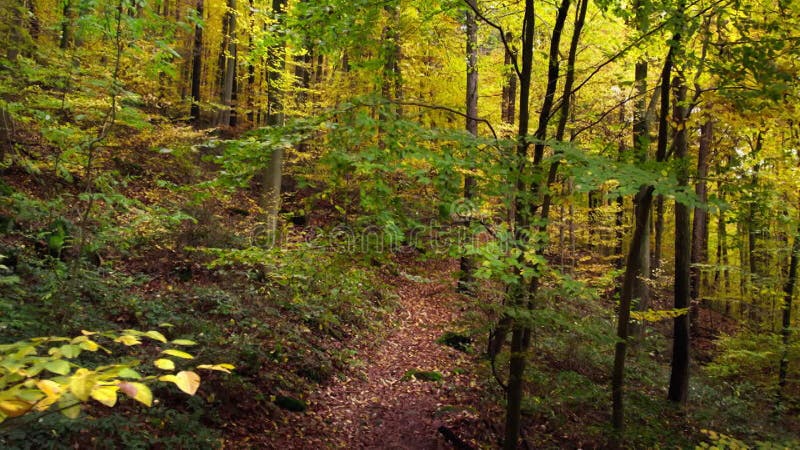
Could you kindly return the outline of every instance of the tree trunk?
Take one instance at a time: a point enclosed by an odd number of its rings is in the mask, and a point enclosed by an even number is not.
[[[516,449],[521,427],[521,409],[523,394],[523,379],[530,336],[526,326],[512,320],[513,326],[511,352],[509,367],[509,378],[506,396],[507,401],[503,448],[507,450]],[[520,161],[526,161],[529,143],[528,139],[530,91],[534,44],[535,15],[534,0],[525,0],[522,42],[522,62],[519,74],[520,95],[519,100],[519,126],[517,136],[518,141],[516,153]],[[527,189],[526,183],[521,176],[517,176],[516,185],[516,196],[514,200],[514,213],[515,237],[520,241],[523,236],[522,230],[527,231],[530,221],[529,206],[522,195]],[[509,296],[510,306],[519,308],[527,306],[527,292],[522,286],[522,277],[518,274],[518,284],[511,286]],[[521,172],[524,167],[516,167]]]
[[[648,116],[648,107],[646,95],[647,89],[648,61],[643,60],[637,62],[635,66],[635,77],[634,81],[637,97],[635,104],[633,128],[633,150],[636,161],[640,163],[646,162],[648,158],[650,142],[650,124]],[[646,220],[642,224],[642,238],[637,242],[639,248],[629,254],[641,259],[633,264],[640,270],[638,274],[633,281],[632,299],[638,299],[635,305],[636,311],[644,311],[650,307],[650,291],[648,281],[651,277],[650,247],[651,225],[651,198],[646,212],[642,212],[642,217]],[[639,340],[643,339],[646,328],[644,324],[631,323],[632,333]],[[634,214],[638,216],[638,209],[643,207],[635,200],[634,205]],[[637,6],[637,22],[641,22],[642,8]]]
[[[516,449],[521,427],[521,407],[523,396],[524,373],[530,345],[531,325],[523,321],[515,321],[512,330],[512,341],[509,371],[504,449]],[[531,169],[534,174],[543,175],[542,164],[549,120],[557,85],[559,69],[559,45],[571,0],[562,0],[558,9],[550,44],[547,85],[537,128],[535,135],[533,165]],[[527,156],[527,118],[523,129],[523,104],[528,115],[527,106],[530,87],[530,72],[532,68],[533,35],[534,23],[534,6],[532,0],[526,0],[525,29],[526,36],[523,42],[523,74],[527,63],[527,76],[521,77],[521,92],[528,91],[524,97],[520,96],[520,138],[525,148],[518,148],[518,156]],[[543,179],[535,176],[531,186],[521,179],[522,192],[528,191],[533,195],[523,203],[521,197],[517,210],[517,239],[523,239],[522,230],[528,231],[537,208],[535,203],[538,195],[542,193]],[[521,285],[512,306],[533,309],[530,299],[534,299],[538,288],[538,279],[534,276],[528,285],[527,292]],[[542,208],[541,220],[546,221],[547,208]],[[529,245],[537,245],[529,241],[522,252],[530,251]],[[541,248],[533,248],[534,252],[541,253]],[[527,265],[522,255],[522,264]],[[521,283],[523,279],[520,273],[519,279]]]
[[[787,380],[788,366],[789,362],[788,353],[791,334],[791,320],[792,302],[797,279],[798,261],[800,258],[800,225],[798,225],[795,235],[791,254],[788,274],[786,282],[784,286],[784,296],[782,320],[782,338],[783,350],[779,370],[779,374],[778,405],[781,402]]]
[[[474,136],[478,135],[477,126],[478,104],[477,33],[478,29],[475,15],[472,9],[476,7],[473,0],[467,0],[472,2],[471,8],[467,9],[465,18],[466,30],[466,108],[466,130]],[[460,272],[458,286],[458,291],[464,293],[470,293],[473,279],[474,264],[470,257],[463,255],[460,260]],[[476,183],[475,178],[467,174],[464,179],[464,198],[468,204],[473,197]],[[469,230],[470,225],[468,216],[466,225]]]
[[[708,223],[707,209],[703,207],[695,207],[692,227],[691,260],[691,319],[692,325],[696,325],[700,307],[702,303],[701,296],[701,284],[702,280],[701,271],[697,264],[707,263]],[[708,175],[709,163],[709,157],[713,140],[713,122],[709,120],[701,126],[701,133],[698,151],[697,176],[695,187],[695,192],[699,201],[704,204],[707,202],[707,184],[706,179]]]
[[[689,207],[681,202],[675,202],[675,263],[674,286],[674,308],[679,309],[689,307],[690,291],[690,258],[691,251],[690,216]],[[684,314],[674,319],[673,349],[668,399],[674,402],[685,403],[688,397],[689,375],[689,314]],[[676,99],[673,117],[677,127],[675,135],[674,152],[678,167],[677,177],[679,186],[688,186],[688,148],[686,128],[687,109],[685,105],[686,97],[686,87],[681,76],[677,76],[675,82]]]
[[[286,54],[283,30],[279,30],[281,42],[277,45],[269,49],[268,56],[267,98],[268,104],[267,125],[273,127],[282,126],[284,119],[283,93],[279,88],[285,65]],[[270,163],[264,174],[264,180],[263,208],[267,215],[267,222],[269,237],[273,242],[276,237],[278,215],[280,210],[282,171],[284,152],[283,147],[277,146],[271,152]],[[272,11],[276,18],[279,28],[283,26],[284,21],[283,16],[286,5],[286,0],[272,0]]]
[[[203,38],[203,27],[197,24],[194,31],[194,40],[192,54],[191,96],[190,120],[195,127],[200,126],[200,110],[201,92],[202,70]],[[204,0],[197,0],[196,8],[198,20],[202,20],[204,11]]]
[[[221,101],[223,108],[220,112],[217,124],[219,126],[230,126],[233,113],[233,106],[232,102],[233,98],[234,83],[234,79],[236,75],[236,53],[237,49],[236,40],[236,0],[227,0],[227,6],[228,10],[224,16],[228,33],[226,39],[228,45],[224,56],[225,67],[221,97]]]
[[[512,67],[513,62],[516,57],[514,53],[514,49],[505,49],[504,58],[504,65],[508,73],[505,83],[502,88],[501,113],[501,120],[507,124],[513,125],[515,120],[515,107],[517,84],[517,76]],[[512,32],[506,32],[506,41],[511,42],[513,38]]]
[[[624,434],[624,392],[625,362],[628,342],[630,322],[630,312],[636,289],[637,279],[647,275],[643,270],[647,260],[640,254],[647,249],[645,241],[649,234],[650,212],[653,200],[654,187],[645,185],[641,187],[637,196],[634,200],[635,206],[635,225],[631,245],[629,250],[620,298],[617,323],[617,335],[618,341],[615,346],[615,352],[612,376],[612,425],[615,431],[618,446],[622,445]],[[666,157],[666,152],[668,136],[666,130],[669,111],[669,80],[671,75],[673,51],[671,47],[666,57],[661,75],[662,92],[667,92],[667,96],[661,95],[661,107],[659,115],[659,126],[658,149],[656,157],[659,162],[663,161]],[[680,36],[676,34],[673,38],[676,42]]]
[[[642,241],[649,235],[649,226],[650,208],[653,197],[653,186],[642,186],[635,200],[637,207],[635,214],[635,226],[632,241],[630,245],[620,299],[617,326],[617,335],[618,341],[615,346],[615,354],[612,378],[612,424],[621,439],[624,428],[624,411],[623,394],[625,370],[625,362],[629,332],[631,303],[634,298],[637,281],[641,276],[643,270],[642,263],[645,259],[641,258],[640,252],[645,246]]]
[[[73,25],[75,14],[73,0],[66,0],[63,9],[63,17],[61,27],[61,36],[59,45],[62,50],[66,50],[73,42]]]

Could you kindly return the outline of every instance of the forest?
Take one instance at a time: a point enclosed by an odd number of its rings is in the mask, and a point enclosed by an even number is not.
[[[765,449],[800,448],[800,347],[797,293],[800,217],[800,0],[0,0],[0,447],[10,449],[395,448],[399,449],[662,448]]]

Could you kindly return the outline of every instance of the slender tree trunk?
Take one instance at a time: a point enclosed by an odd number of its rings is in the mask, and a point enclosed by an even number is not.
[[[655,209],[654,214],[655,218],[654,222],[654,247],[652,259],[652,270],[654,273],[661,268],[663,256],[663,239],[665,220],[665,200],[663,195],[658,195],[655,202]]]
[[[782,340],[783,348],[779,371],[778,405],[782,401],[787,379],[789,359],[788,356],[789,345],[791,336],[791,323],[792,301],[797,280],[798,262],[800,258],[800,225],[798,225],[794,238],[787,279],[784,288],[784,296],[782,320]]]
[[[621,292],[617,323],[617,339],[612,376],[612,425],[616,433],[617,445],[621,446],[624,439],[624,392],[625,364],[630,327],[630,311],[635,293],[637,278],[641,278],[644,273],[643,268],[646,258],[642,258],[641,253],[645,247],[644,240],[649,234],[650,211],[653,200],[654,187],[646,185],[641,187],[637,197],[634,202],[637,206],[635,210],[635,224],[633,236],[626,263],[626,268]],[[655,158],[660,162],[665,160],[668,141],[668,134],[666,130],[669,112],[669,80],[671,76],[673,51],[671,47],[665,59],[661,75],[662,92],[659,119],[658,149]],[[672,40],[677,41],[680,37],[676,34]]]
[[[625,372],[625,359],[629,334],[631,303],[634,296],[636,283],[642,272],[642,259],[640,253],[643,246],[642,242],[648,235],[650,210],[653,197],[653,186],[643,186],[637,195],[635,202],[638,206],[635,212],[635,227],[627,258],[627,262],[620,299],[617,324],[617,336],[618,340],[615,346],[615,354],[612,378],[612,425],[619,435],[620,441],[624,428],[624,408],[623,395]]]
[[[524,374],[530,345],[531,325],[523,321],[515,321],[513,325],[506,413],[506,424],[504,446],[505,450],[516,449],[521,427],[521,408],[523,396]],[[559,45],[571,0],[562,0],[558,9],[550,44],[547,85],[535,137],[532,172],[544,175],[542,166],[547,129],[556,92],[559,69]],[[529,187],[522,181],[523,189],[532,193],[532,197],[517,207],[517,231],[528,230],[536,210],[537,197],[542,193],[543,181],[541,177]],[[533,277],[527,287],[527,292],[521,292],[516,296],[517,300],[513,306],[530,309],[534,307],[530,300],[535,297],[539,285],[537,277]],[[532,33],[534,21],[532,0],[526,0],[526,20],[525,33]],[[528,48],[532,54],[533,35],[528,39],[523,40],[523,73],[526,59],[531,58],[529,70],[532,66],[532,55],[526,54],[526,44],[532,45]],[[522,107],[529,99],[520,97],[520,122],[523,122]],[[542,208],[541,220],[547,221],[547,208]],[[530,90],[530,71],[527,80],[525,90]],[[527,144],[523,152],[519,156],[527,156]],[[533,251],[540,253],[542,249],[534,247]],[[524,137],[522,125],[519,135]],[[525,287],[519,286],[520,291],[525,291]],[[526,246],[537,245],[529,242]],[[518,240],[524,236],[518,235]]]
[[[227,0],[227,6],[228,10],[225,16],[225,21],[227,24],[227,47],[225,57],[225,67],[221,97],[221,101],[223,108],[220,113],[217,126],[230,126],[233,113],[233,101],[234,84],[236,73],[236,53],[237,49],[236,40],[236,0]]]
[[[703,207],[695,207],[692,228],[691,265],[691,323],[696,326],[700,308],[702,304],[701,295],[702,273],[698,265],[707,262],[708,228],[708,218],[707,209]],[[697,178],[695,185],[695,192],[700,202],[704,204],[707,202],[707,184],[706,179],[708,175],[709,163],[709,157],[713,140],[713,122],[709,120],[701,126],[701,133],[698,151]]]
[[[72,44],[74,39],[73,32],[73,25],[75,14],[73,0],[66,0],[63,9],[63,17],[61,27],[61,36],[59,45],[62,50],[66,50]]]
[[[751,187],[752,197],[750,200],[747,220],[745,225],[747,228],[747,247],[746,258],[748,263],[749,271],[745,285],[745,294],[750,300],[748,307],[748,317],[758,328],[760,319],[759,306],[757,303],[758,298],[755,294],[758,290],[757,285],[760,281],[762,266],[758,252],[758,229],[760,225],[759,214],[759,208],[757,194],[759,190],[759,175],[761,164],[757,163],[753,169],[751,179]],[[760,154],[763,144],[763,135],[760,130],[757,135],[753,154],[757,156]]]
[[[633,150],[636,161],[640,163],[647,162],[650,144],[650,126],[646,93],[647,89],[648,63],[645,59],[636,63],[634,81],[637,97],[635,104],[633,130]],[[641,311],[647,310],[650,305],[650,291],[648,281],[652,276],[650,257],[651,215],[651,205],[647,205],[647,211],[642,213],[644,220],[641,239],[637,242],[640,247],[634,252],[629,253],[641,259],[634,264],[639,269],[639,273],[633,281],[632,299],[637,299],[635,306],[636,310]],[[632,333],[639,340],[643,339],[646,326],[642,323],[632,323]],[[643,9],[637,4],[637,22],[641,24]],[[638,209],[643,206],[634,201],[634,214],[638,214]],[[648,201],[652,205],[652,198]],[[636,197],[641,199],[641,195]]]
[[[579,0],[578,6],[575,13],[574,26],[569,49],[561,103],[559,110],[559,119],[557,125],[555,137],[556,141],[563,141],[572,106],[573,88],[575,76],[575,63],[577,58],[578,46],[588,7],[588,0]],[[550,166],[547,181],[547,187],[542,205],[542,211],[541,216],[546,219],[549,215],[549,210],[552,200],[552,196],[550,191],[556,180],[559,163],[556,159]],[[554,74],[557,82],[558,74],[558,70]],[[551,48],[551,55],[555,54]],[[564,13],[566,16],[566,9]]]
[[[527,158],[529,144],[528,131],[530,116],[529,104],[534,44],[535,17],[534,0],[525,0],[522,41],[522,62],[519,74],[520,95],[519,102],[519,120],[517,154],[519,163],[514,204],[515,239],[521,241],[531,222],[530,205],[526,203],[523,193],[528,189],[521,175],[524,169],[522,165]],[[507,403],[503,446],[505,450],[513,450],[517,448],[521,425],[521,410],[523,395],[523,381],[530,335],[528,331],[529,326],[522,324],[517,321],[511,321],[512,336],[511,351],[509,366],[509,377],[506,395]],[[523,287],[521,274],[517,274],[518,284],[510,286],[509,298],[511,307],[521,308],[527,306],[528,301],[527,292]],[[522,252],[526,249],[520,244]]]
[[[516,53],[513,49],[506,49],[504,65],[509,72],[506,82],[503,86],[503,95],[501,105],[501,116],[504,123],[510,127],[514,125],[516,106],[516,98],[518,77],[513,68],[513,64],[517,60]],[[511,321],[509,316],[503,315],[490,333],[487,349],[488,356],[493,359],[500,353],[509,333],[511,325]],[[513,222],[515,208],[513,204],[509,209],[509,222]],[[512,33],[506,33],[506,42],[512,42]],[[469,7],[473,7],[476,3],[472,2]],[[522,120],[522,116],[520,112],[520,120]]]
[[[400,16],[400,11],[397,2],[392,2],[384,6],[384,9],[388,15],[389,22],[383,31],[382,42],[383,42],[384,64],[381,91],[383,97],[389,100],[396,100],[402,98],[402,73],[400,67],[401,56],[400,35],[398,31]],[[397,116],[402,116],[402,109],[400,105],[392,105],[390,108],[391,114]]]
[[[472,9],[476,7],[473,0],[467,0],[472,2],[465,15],[466,33],[466,70],[467,74],[466,81],[466,130],[474,136],[478,135],[477,126],[478,104],[477,33],[478,29],[475,15]],[[460,260],[460,272],[458,290],[463,293],[470,293],[473,280],[474,264],[470,257],[463,255]],[[471,175],[466,175],[464,181],[464,197],[467,203],[470,203],[474,195],[476,180]],[[471,226],[468,217],[466,226],[469,230]]]
[[[202,75],[203,34],[203,27],[197,24],[194,31],[194,38],[192,54],[191,96],[192,102],[190,112],[190,120],[196,128],[200,125],[200,115],[201,87]],[[196,8],[198,20],[202,20],[204,11],[204,0],[197,0]]]
[[[283,29],[279,31],[281,42],[269,50],[267,66],[268,66],[267,89],[268,104],[267,125],[274,127],[283,125],[284,117],[283,93],[280,88],[280,84],[286,64],[286,54]],[[282,147],[276,146],[272,151],[269,165],[264,174],[264,184],[263,207],[267,214],[267,224],[270,240],[276,238],[278,216],[280,209],[282,172],[284,152]],[[277,19],[278,26],[282,27],[284,23],[284,13],[286,6],[286,0],[272,0],[272,11]]]
[[[690,263],[691,253],[690,214],[688,206],[680,202],[675,202],[675,267],[674,290],[674,308],[679,309],[689,307],[690,291]],[[674,319],[673,349],[668,399],[674,402],[685,403],[688,397],[689,375],[689,314],[684,314]],[[677,76],[675,82],[676,100],[673,117],[677,127],[675,135],[675,158],[678,164],[678,170],[677,177],[679,186],[688,186],[688,148],[686,128],[687,109],[685,105],[686,97],[686,87],[681,76]]]
[[[515,120],[517,80],[517,76],[512,68],[512,64],[516,57],[514,53],[514,49],[506,49],[504,55],[504,66],[508,72],[505,83],[502,88],[501,113],[501,120],[507,124],[513,125]],[[506,42],[512,42],[513,36],[511,32],[506,32]]]

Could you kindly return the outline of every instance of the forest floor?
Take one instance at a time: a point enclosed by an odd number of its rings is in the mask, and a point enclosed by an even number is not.
[[[426,277],[404,274],[387,276],[386,282],[396,288],[398,304],[381,335],[362,339],[355,349],[357,362],[347,372],[323,385],[307,399],[308,410],[303,413],[290,413],[284,416],[283,421],[260,436],[249,435],[245,442],[229,442],[232,448],[239,448],[243,445],[265,448],[344,448],[429,449],[452,448],[438,430],[443,426],[471,445],[477,445],[490,434],[475,406],[483,403],[481,389],[472,372],[475,356],[436,342],[445,333],[458,327],[461,301],[455,291],[454,275],[458,265],[451,261],[414,262],[415,268]],[[442,375],[440,380],[424,380],[409,376],[413,371],[423,371]]]

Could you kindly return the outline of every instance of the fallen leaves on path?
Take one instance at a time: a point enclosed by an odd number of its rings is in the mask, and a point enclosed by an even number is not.
[[[454,261],[429,261],[424,263],[414,262],[427,278],[390,277],[386,282],[397,287],[399,305],[381,339],[358,343],[356,358],[362,362],[307,397],[308,410],[301,414],[286,413],[275,431],[266,432],[264,436],[250,436],[249,445],[265,448],[306,449],[339,448],[412,449],[432,449],[449,448],[437,430],[442,425],[450,427],[479,421],[472,407],[479,393],[468,375],[473,364],[471,356],[435,342],[446,331],[451,330],[458,317],[458,297],[455,293],[453,275],[458,268]],[[424,381],[412,377],[402,378],[410,371],[430,371],[442,374],[442,381]],[[234,449],[237,443],[230,443]]]

